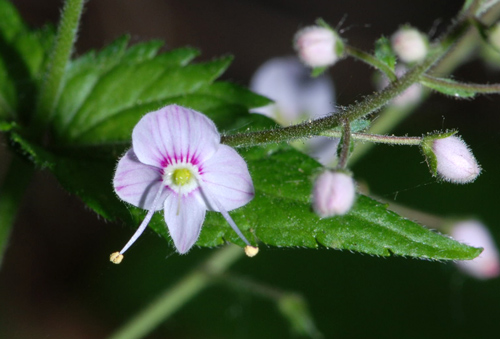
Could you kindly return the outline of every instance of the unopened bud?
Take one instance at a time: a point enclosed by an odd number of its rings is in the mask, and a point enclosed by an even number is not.
[[[481,169],[472,153],[466,143],[460,138],[454,135],[448,136],[444,137],[429,136],[425,138],[422,147],[430,168],[434,175],[439,175],[443,180],[455,183],[465,184],[474,181],[480,173]]]
[[[249,257],[253,257],[257,255],[259,251],[259,249],[258,247],[250,246],[249,245],[244,248],[245,254]]]
[[[483,247],[484,249],[482,253],[476,258],[470,261],[463,261],[457,262],[458,267],[466,273],[479,279],[486,279],[496,277],[500,275],[500,263],[498,250],[493,238],[487,227],[478,221],[474,220],[467,220],[455,224],[451,227],[450,232],[451,236],[455,239],[475,247]]]
[[[308,67],[325,67],[333,65],[339,58],[343,51],[343,43],[337,35],[336,32],[329,28],[320,26],[311,26],[303,29],[296,33],[294,40],[294,44],[300,58]]]
[[[391,40],[392,47],[395,53],[396,53],[400,60],[407,63],[418,62],[424,59],[427,54],[428,48],[428,42],[426,36],[424,35],[416,29],[411,27],[401,27],[397,32],[392,35]]]
[[[313,190],[313,209],[321,218],[331,217],[337,215],[342,215],[348,212],[351,208],[355,199],[355,186],[353,178],[345,173],[339,172],[325,171],[316,179]]]

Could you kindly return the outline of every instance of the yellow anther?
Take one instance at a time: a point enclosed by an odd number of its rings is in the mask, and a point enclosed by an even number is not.
[[[175,169],[172,175],[172,180],[174,184],[178,186],[182,186],[188,183],[191,179],[192,175],[190,171],[185,168]]]
[[[260,248],[252,246],[247,246],[244,248],[245,254],[249,257],[253,257],[258,254]]]
[[[115,264],[120,264],[124,257],[123,255],[118,252],[115,252],[110,255],[110,261],[114,263]]]

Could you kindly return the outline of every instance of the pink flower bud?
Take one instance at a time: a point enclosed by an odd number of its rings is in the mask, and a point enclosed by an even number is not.
[[[456,183],[468,183],[474,181],[481,171],[481,169],[466,143],[460,138],[456,136],[450,136],[445,138],[435,139],[433,140],[432,149],[436,158],[437,164],[436,170],[438,175],[444,180]]]
[[[355,187],[354,180],[347,174],[339,172],[324,171],[316,180],[313,190],[313,209],[319,216],[323,218],[346,214],[351,208],[355,199]]]
[[[461,261],[457,263],[458,267],[466,273],[478,279],[486,279],[496,277],[500,275],[500,263],[498,250],[493,238],[487,227],[478,221],[474,220],[469,220],[457,223],[452,226],[450,233],[454,239],[476,247],[483,247],[484,249],[480,256],[470,261]]]
[[[311,67],[324,67],[332,65],[339,59],[339,50],[342,45],[341,41],[333,30],[325,27],[317,26],[311,26],[301,30],[296,34],[294,39],[295,43],[295,47],[302,61],[307,65]]]
[[[427,40],[425,36],[415,28],[407,27],[403,27],[398,30],[391,38],[392,47],[395,53],[396,53],[400,60],[407,63],[418,62],[424,59],[427,54],[428,46]]]

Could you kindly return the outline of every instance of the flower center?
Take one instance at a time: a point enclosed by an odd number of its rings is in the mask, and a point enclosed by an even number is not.
[[[198,183],[199,177],[199,172],[198,167],[193,165],[189,163],[177,163],[164,168],[164,172],[162,178],[164,185],[168,187],[173,191],[178,194],[186,195],[190,193],[199,187]]]
[[[174,170],[172,176],[172,181],[175,185],[180,186],[186,185],[187,184],[191,181],[192,177],[192,173],[186,168],[180,168]]]

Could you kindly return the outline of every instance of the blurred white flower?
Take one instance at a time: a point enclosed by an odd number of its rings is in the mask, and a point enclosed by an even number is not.
[[[394,51],[401,61],[408,63],[417,62],[421,61],[426,57],[428,49],[428,44],[427,37],[415,28],[409,27],[402,27],[392,35],[391,40],[392,47]]]
[[[336,33],[331,29],[320,26],[311,26],[302,29],[295,34],[294,41],[294,45],[301,60],[309,67],[324,67],[333,65],[339,58],[337,51],[337,43],[339,39]]]
[[[295,57],[280,57],[269,60],[259,67],[252,78],[250,86],[253,91],[274,100],[274,104],[252,110],[253,113],[258,113],[268,116],[283,126],[299,123],[305,120],[313,119],[330,114],[335,111],[335,93],[333,83],[330,78],[324,75],[312,79],[309,70]],[[314,137],[305,142],[305,151],[324,165],[331,165],[336,158],[336,150],[339,142],[338,138]]]
[[[470,261],[463,261],[457,262],[458,267],[467,274],[479,279],[486,279],[496,277],[500,275],[500,263],[498,250],[493,238],[487,227],[477,220],[467,220],[452,225],[450,232],[451,236],[458,241],[462,242],[475,247],[483,247],[484,250],[479,257]]]
[[[351,208],[355,199],[355,190],[356,192],[354,181],[351,176],[341,172],[333,172],[328,170],[319,175],[314,184],[313,193],[313,209],[319,216],[323,218],[346,214]]]

